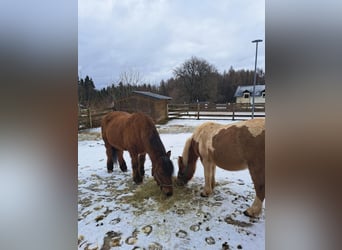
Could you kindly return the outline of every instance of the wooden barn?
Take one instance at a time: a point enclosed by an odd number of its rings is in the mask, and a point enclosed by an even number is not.
[[[168,101],[172,99],[171,97],[161,95],[150,92],[142,91],[133,91],[131,96],[126,98],[120,99],[114,102],[114,109],[120,111],[124,111],[132,113],[133,112],[142,112],[151,116],[153,120],[157,123],[163,123],[167,122],[168,118]]]

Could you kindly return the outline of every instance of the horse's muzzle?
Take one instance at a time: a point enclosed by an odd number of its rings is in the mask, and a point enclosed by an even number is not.
[[[171,186],[171,188],[169,187],[161,187],[162,192],[167,196],[168,196],[168,197],[173,195],[173,190]]]
[[[134,176],[136,177],[133,177],[133,181],[138,185],[142,183],[143,182],[143,178],[138,176]]]
[[[185,181],[178,177],[176,181],[177,185],[179,186],[183,186],[187,183]]]

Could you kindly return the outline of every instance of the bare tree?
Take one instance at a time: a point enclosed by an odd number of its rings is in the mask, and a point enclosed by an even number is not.
[[[203,59],[199,59],[195,57],[190,57],[192,58],[186,61],[179,67],[174,70],[174,74],[176,78],[180,82],[184,89],[184,94],[188,95],[188,102],[205,101],[211,101],[215,99],[217,93],[218,73],[216,68]]]
[[[128,85],[135,86],[142,83],[143,80],[142,77],[139,72],[131,69],[130,70],[122,72],[119,77],[119,82],[120,82],[124,85]]]

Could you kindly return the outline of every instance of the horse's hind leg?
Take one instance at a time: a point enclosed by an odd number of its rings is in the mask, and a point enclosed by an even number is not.
[[[122,150],[118,150],[117,152],[119,165],[121,170],[124,172],[127,172],[127,166],[125,161],[123,157],[123,152]]]
[[[265,164],[263,163],[257,163],[259,164],[250,165],[249,170],[251,177],[253,181],[256,194],[255,199],[251,207],[247,209],[244,213],[247,216],[252,217],[256,217],[260,214],[262,210],[262,206],[265,196],[265,167],[264,169]]]
[[[108,173],[114,172],[113,171],[113,151],[112,146],[107,142],[108,141],[104,139],[106,151],[107,159],[107,169]]]
[[[145,160],[146,158],[146,154],[138,154],[139,167],[141,176],[144,176],[145,172],[144,167]]]
[[[215,176],[216,170],[216,166],[215,164],[212,168],[212,172],[211,175],[212,173],[211,186],[212,190],[214,190],[215,184]]]

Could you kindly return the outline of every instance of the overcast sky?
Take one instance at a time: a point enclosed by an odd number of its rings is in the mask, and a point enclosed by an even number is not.
[[[138,72],[144,82],[152,84],[159,84],[162,79],[166,80],[171,77],[174,69],[193,56],[206,60],[217,68],[220,73],[230,68],[254,70],[255,46],[251,41],[257,39],[264,40],[258,47],[258,68],[265,69],[265,0],[111,0],[78,0],[78,74],[82,79],[88,74],[94,81],[96,88],[100,89],[117,82],[121,72]]]

